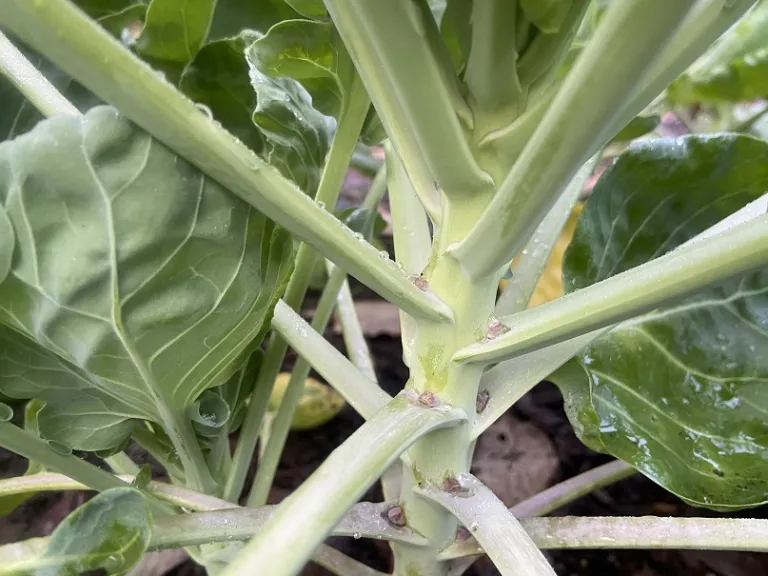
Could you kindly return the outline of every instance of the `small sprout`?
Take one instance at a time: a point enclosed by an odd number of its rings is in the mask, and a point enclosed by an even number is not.
[[[406,520],[404,512],[401,506],[396,505],[390,508],[386,511],[384,515],[387,520],[392,524],[399,527],[405,526]]]
[[[486,390],[482,390],[477,394],[476,401],[476,411],[478,414],[482,413],[485,409],[487,405],[490,398],[490,393]]]
[[[470,538],[471,534],[467,528],[461,525],[457,530],[455,540],[458,542],[464,541]]]
[[[425,391],[418,395],[418,403],[425,407],[432,408],[436,407],[440,405],[440,401],[438,397],[434,392],[429,391]]]
[[[493,318],[489,324],[488,329],[486,336],[487,339],[490,340],[494,339],[503,334],[510,331],[510,328],[495,318]]]
[[[425,292],[429,291],[429,283],[427,279],[423,276],[419,274],[417,275],[410,275],[410,280],[416,287]]]

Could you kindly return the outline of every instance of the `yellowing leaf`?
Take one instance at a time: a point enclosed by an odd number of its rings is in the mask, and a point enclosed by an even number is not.
[[[561,264],[564,253],[572,238],[583,204],[578,203],[574,208],[566,224],[554,246],[548,262],[532,296],[528,306],[533,307],[555,299],[563,295],[562,276],[562,269]],[[505,286],[507,279],[502,279],[500,286],[502,290]],[[512,262],[511,269],[517,263],[517,256]]]
[[[574,208],[566,224],[554,246],[546,267],[538,283],[529,303],[529,307],[533,307],[555,299],[563,295],[562,276],[562,259],[567,247],[571,241],[583,204],[578,203]]]
[[[304,386],[304,390],[297,407],[291,429],[296,430],[307,430],[316,428],[333,419],[344,407],[344,400],[336,391],[312,378],[306,378]],[[273,413],[278,409],[290,379],[290,373],[284,373],[278,375],[269,401],[268,410]]]

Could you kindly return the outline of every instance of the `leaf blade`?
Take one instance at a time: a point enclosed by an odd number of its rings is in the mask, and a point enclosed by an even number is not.
[[[739,508],[757,505],[766,501],[765,468],[768,432],[764,409],[764,385],[768,380],[768,365],[757,351],[767,346],[768,270],[761,270],[705,290],[672,309],[659,311],[628,321],[588,346],[556,379],[568,397],[569,418],[585,444],[624,459],[661,485],[698,506]],[[630,148],[607,172],[595,188],[564,259],[565,290],[574,291],[666,253],[762,195],[768,183],[768,171],[760,160],[768,153],[768,145],[753,138],[730,135],[659,141]]]

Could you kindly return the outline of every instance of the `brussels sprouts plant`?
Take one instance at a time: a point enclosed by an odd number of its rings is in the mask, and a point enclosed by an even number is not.
[[[459,576],[483,553],[506,575],[554,575],[543,548],[697,548],[768,551],[768,521],[747,518],[545,517],[558,506],[637,471],[693,505],[727,512],[768,502],[768,143],[760,137],[768,85],[768,2],[740,0],[0,0],[0,356],[0,445],[30,460],[26,475],[0,481],[0,500],[6,513],[35,492],[91,489],[99,493],[67,517],[49,537],[0,546],[0,574],[141,573],[142,556],[153,550],[184,547],[211,575],[296,575],[311,560],[342,576],[381,574],[323,543],[330,534],[388,540],[396,576]],[[469,471],[476,439],[543,378],[560,387],[573,428],[585,445],[618,458],[509,509]],[[297,421],[296,407],[321,389],[304,387],[312,368],[367,421],[277,507],[266,503],[290,427],[329,418],[313,413]],[[399,308],[407,383],[394,398],[379,387],[347,282],[347,273]],[[597,164],[611,159],[587,199],[561,267],[565,295],[535,307],[528,304],[555,243]],[[342,214],[334,211],[350,163],[371,165],[378,172],[362,205]],[[378,205],[388,191],[396,261],[373,244]],[[123,452],[129,440],[141,445],[168,472],[162,483]],[[683,137],[659,137],[659,113],[674,110],[694,129]],[[323,289],[310,325],[297,312],[319,270]],[[344,330],[346,358],[321,335],[334,312]],[[301,357],[273,395],[289,346]],[[371,144],[383,148],[386,160],[380,168],[363,155]],[[384,502],[358,501],[381,480]],[[245,481],[262,434],[254,482]]]

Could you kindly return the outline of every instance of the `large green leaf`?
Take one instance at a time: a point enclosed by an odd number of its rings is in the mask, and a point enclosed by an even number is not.
[[[135,46],[141,57],[163,72],[172,80],[176,82],[186,64],[192,61],[206,40],[214,14],[216,0],[152,0],[145,16],[144,26]]]
[[[570,420],[585,444],[629,462],[653,480],[692,503],[712,507],[746,507],[768,502],[768,354],[768,269],[708,288],[673,308],[654,312],[627,322],[592,343],[555,379],[565,392]],[[566,291],[574,291],[663,255],[762,195],[768,188],[768,143],[745,136],[719,135],[653,141],[630,147],[600,179],[582,214],[572,242],[564,258],[563,272]]]
[[[8,326],[0,331],[0,390],[12,397],[43,399],[47,404],[38,417],[41,434],[84,450],[110,449],[124,440],[131,430],[131,418],[158,422],[172,436],[177,425],[188,426],[188,409],[205,390],[222,384],[230,377],[265,331],[292,265],[292,246],[289,238],[268,220],[108,107],[97,107],[81,118],[59,117],[41,122],[32,132],[0,145],[0,199],[15,229],[16,247],[11,273],[0,286],[0,322]]]
[[[323,0],[285,0],[285,2],[293,8],[297,12],[303,16],[313,19],[327,19],[328,15]]]
[[[99,494],[67,516],[51,535],[44,555],[34,565],[34,576],[74,576],[102,568],[108,574],[124,574],[140,560],[149,545],[151,536],[151,514],[148,503],[144,497],[137,489],[126,487],[111,489]]]
[[[197,103],[207,106],[214,118],[252,150],[259,153],[264,149],[264,137],[251,118],[257,105],[257,98],[250,81],[248,64],[245,57],[246,37],[239,36],[233,38],[214,41],[204,46],[183,72],[179,85],[180,90]]]
[[[252,43],[247,54],[249,62],[262,73],[272,78],[287,77],[299,81],[311,96],[313,106],[325,115],[337,117],[355,73],[353,64],[333,24],[306,20],[293,20],[282,22],[276,25],[263,37]]]
[[[302,17],[283,0],[258,0],[245,2],[241,0],[217,0],[215,10],[208,37],[209,40],[228,39],[240,35],[244,30],[255,31],[264,34],[274,25],[284,20],[290,20]]]
[[[759,51],[742,56],[725,65],[694,75],[684,75],[679,78],[668,88],[667,95],[671,100],[681,103],[714,102],[736,102],[760,98],[768,96],[768,48],[764,48]]]
[[[289,21],[274,27],[269,35],[254,41],[246,51],[252,87],[256,94],[257,105],[251,118],[266,140],[262,156],[306,192],[311,194],[317,188],[335,124],[333,118],[318,111],[313,102],[313,96],[300,81],[285,74],[299,74],[322,102],[327,105],[326,112],[338,112],[341,100],[345,95],[344,86],[337,83],[348,77],[338,72],[347,69],[336,63],[338,57],[325,52],[331,48],[316,34],[307,44],[318,41],[315,51],[304,60],[293,58],[303,49],[291,43],[301,41],[293,26],[301,27],[303,22],[311,26],[327,27],[329,24],[306,21]],[[281,59],[291,63],[289,67],[281,66]]]

